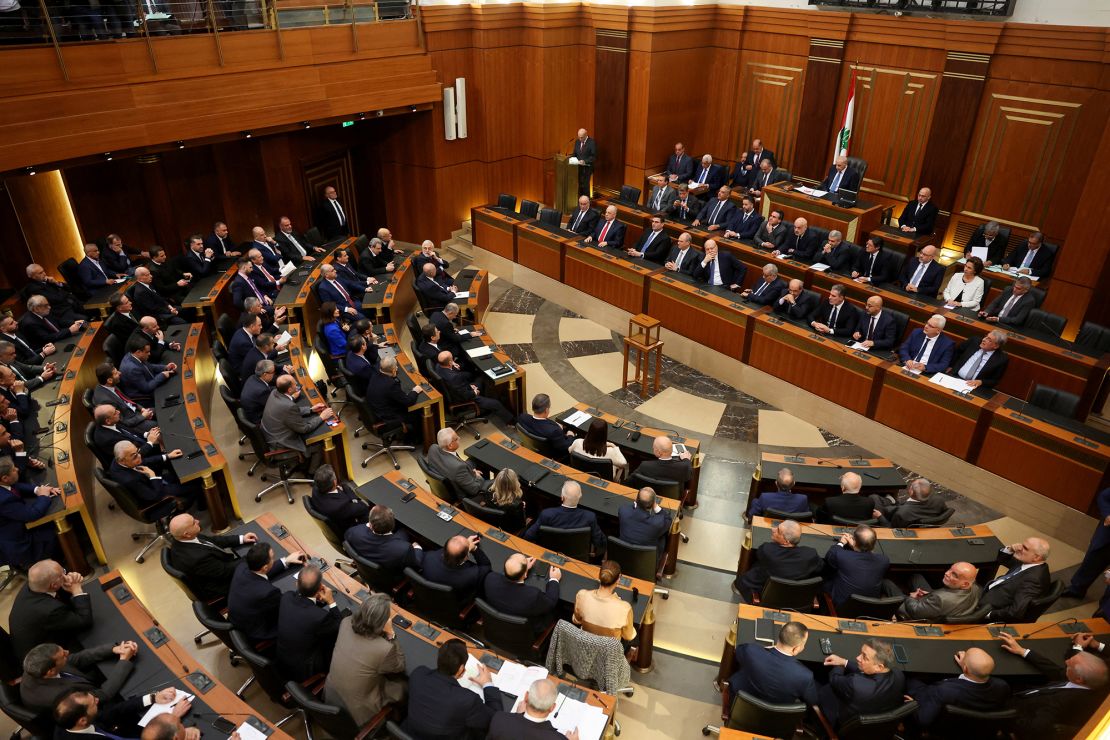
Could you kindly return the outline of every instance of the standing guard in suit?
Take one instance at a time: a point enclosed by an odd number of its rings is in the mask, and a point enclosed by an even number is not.
[[[948,374],[954,374],[966,381],[973,389],[992,390],[1002,378],[1008,364],[1008,357],[1003,349],[1007,340],[1006,332],[996,329],[988,333],[978,342],[972,337],[965,340],[956,348],[952,365],[948,370]]]
[[[898,224],[901,231],[910,236],[918,237],[932,235],[934,231],[934,223],[939,210],[931,201],[931,188],[924,187],[919,190],[915,201],[906,205],[898,219]]]
[[[989,606],[990,610],[985,618],[989,621],[1002,621],[1017,622],[1024,621],[1024,616],[1032,601],[1047,594],[1053,585],[1047,561],[1050,551],[1049,543],[1038,537],[1030,537],[1021,542],[1006,546],[999,552],[999,563],[1007,567],[1009,571],[987,583],[978,606]]]
[[[805,291],[803,281],[799,279],[792,279],[787,285],[787,291],[773,303],[773,309],[776,314],[791,320],[804,323],[814,314],[818,307],[819,300],[815,294]]]
[[[791,520],[783,520],[772,529],[772,541],[760,545],[755,552],[756,560],[745,573],[739,574],[733,584],[733,590],[746,602],[751,603],[752,594],[760,592],[771,576],[792,580],[801,580],[820,574],[823,563],[816,550],[808,546],[800,546],[801,528],[798,522]]]
[[[1102,489],[1097,495],[1096,504],[1100,518],[1081,563],[1071,579],[1070,583],[1061,596],[1067,598],[1083,599],[1091,585],[1110,564],[1110,487]]]
[[[348,215],[338,198],[337,192],[334,186],[328,185],[323,189],[324,198],[316,209],[314,223],[326,240],[332,241],[350,235],[351,231]]]
[[[578,160],[579,167],[578,171],[579,195],[591,196],[591,182],[592,174],[597,155],[596,141],[589,136],[585,128],[580,128],[577,133],[572,152],[572,156]]]
[[[257,534],[251,533],[240,535],[203,535],[200,520],[188,513],[183,513],[171,518],[169,527],[173,540],[170,546],[170,559],[173,566],[186,574],[190,589],[202,600],[209,601],[227,597],[235,570],[240,558],[233,548],[244,545],[254,545],[258,540]]]
[[[265,542],[255,542],[238,564],[232,578],[228,599],[228,618],[232,625],[253,641],[274,640],[277,636],[279,610],[281,602],[281,591],[271,582],[286,571],[291,564],[302,565],[306,562],[306,554],[297,550],[279,559],[275,559],[272,546]]]
[[[660,265],[664,263],[671,250],[671,239],[663,231],[664,221],[662,216],[652,216],[650,229],[644,232],[635,247],[629,247],[626,251],[629,256],[635,258],[642,258]]]
[[[878,296],[872,296],[867,299],[865,306],[865,313],[861,314],[852,337],[854,341],[859,343],[869,350],[892,350],[897,339],[895,323],[892,314],[882,312],[883,304],[882,298]]]

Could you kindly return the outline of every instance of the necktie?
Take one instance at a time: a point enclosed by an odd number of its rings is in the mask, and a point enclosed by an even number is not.
[[[605,242],[607,233],[610,227],[612,222],[610,221],[605,224],[598,238],[598,243]]]
[[[839,305],[833,307],[830,317],[830,321],[829,326],[830,329],[835,329],[838,317],[839,309]]]
[[[683,212],[683,216],[684,218],[687,214],[687,202],[688,201],[684,200],[681,203],[681,208]]]
[[[574,222],[571,227],[571,231],[576,230],[584,214],[584,211],[580,210],[579,211],[575,218]]]
[[[1017,693],[1015,696],[1022,697],[1031,696],[1040,692],[1064,689],[1068,683],[1064,681],[1056,682],[1037,688]]]
[[[287,233],[286,236],[290,243],[298,250],[302,257],[306,256],[307,252],[298,242],[294,237],[292,233]]]
[[[718,203],[715,207],[710,219],[710,225],[715,224],[718,215],[723,205],[722,201],[718,201]]]
[[[29,353],[33,355],[37,354],[24,340],[17,335],[4,335],[9,341],[18,342]]]
[[[1035,250],[1028,250],[1019,268],[1026,268],[1030,266],[1033,259],[1035,255]]]
[[[915,362],[920,362],[925,355],[931,341],[931,338],[927,337],[923,343],[921,348],[915,358]]]
[[[137,362],[137,363],[143,370],[147,375],[148,379],[154,379],[154,374],[148,365],[144,362]]]
[[[256,268],[259,269],[263,275],[267,280],[276,284],[276,281],[270,274],[263,266],[260,265]]]
[[[253,281],[246,277],[243,277],[244,281],[250,286],[255,295],[259,301],[262,301],[262,295]]]
[[[104,275],[105,279],[108,279],[107,273],[106,273],[97,260],[91,260],[92,264]]]
[[[830,188],[830,192],[837,192],[842,176],[842,171],[838,171],[832,183]]]
[[[221,248],[224,253],[228,252],[228,247],[223,237],[217,237],[220,243]]]
[[[654,202],[654,206],[655,210],[661,209],[662,200],[664,193],[663,189],[659,189]]]
[[[687,251],[688,250],[680,250],[674,261],[676,271],[681,269],[681,264]]]
[[[926,266],[924,263],[919,263],[918,267],[915,271],[911,279],[910,284],[911,286],[916,288],[919,282],[923,276]]]
[[[987,590],[988,590],[1003,583],[1019,574],[1023,570],[1019,567],[1015,567],[1002,576],[995,579],[987,585]]]
[[[16,376],[18,380],[26,382],[25,376],[21,373],[19,371],[14,365],[6,365]]]
[[[698,182],[702,184],[706,183],[706,176],[709,168],[703,168],[700,173]]]
[[[761,294],[761,293],[768,284],[766,281],[762,281],[754,292],[752,296],[757,296]]]
[[[645,240],[643,251],[646,252],[654,237],[656,232],[652,231],[648,233],[646,241]]]
[[[868,268],[866,274],[869,278],[873,273],[874,265],[877,253],[872,253],[870,257]]]
[[[1012,295],[1007,301],[1002,310],[997,316],[1001,319],[1008,315],[1013,306],[1020,297],[1016,295]]]
[[[877,320],[877,316],[871,316],[868,329],[865,339],[871,341]]]
[[[132,443],[141,448],[145,444],[145,440],[138,436],[124,429],[117,427],[115,431]]]
[[[763,181],[762,185],[765,186],[768,184],[769,180],[770,173],[766,173],[763,177]]]
[[[337,200],[333,200],[332,203],[339,219],[340,226],[345,225],[346,223],[345,213],[339,204]]]
[[[349,305],[353,306],[353,302],[350,296],[340,283],[337,281],[331,281],[332,285],[339,291],[345,300]]]
[[[117,387],[112,387],[112,389],[119,398],[126,404],[129,409],[134,410],[138,408],[137,404],[128,397],[123,394]]]
[[[987,359],[987,355],[983,350],[979,350],[963,367],[959,373],[960,377],[965,380],[975,380],[981,370]],[[1010,576],[1008,574],[1002,578]]]
[[[50,330],[56,333],[58,332],[58,327],[46,317],[43,317],[43,320],[46,324]]]

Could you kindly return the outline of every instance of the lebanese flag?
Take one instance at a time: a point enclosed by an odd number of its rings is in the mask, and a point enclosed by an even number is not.
[[[854,104],[856,80],[856,71],[853,69],[842,121],[842,125],[839,131],[834,147],[834,159],[838,156],[847,156],[849,152],[849,147],[851,139],[854,114]]]

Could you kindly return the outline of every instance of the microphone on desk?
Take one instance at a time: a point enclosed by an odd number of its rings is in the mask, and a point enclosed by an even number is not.
[[[1027,639],[1035,635],[1052,627],[1065,623],[1078,623],[1078,618],[1073,616],[1056,621],[1031,632],[1022,635],[1021,639]]]
[[[944,635],[946,636],[971,629],[984,628],[1001,624],[1005,627],[1005,623],[1001,622],[990,622],[988,623],[980,623],[970,624],[954,629],[944,630]]]
[[[48,407],[53,407],[63,405],[68,405],[70,401],[68,394],[63,394],[58,398],[43,404]]]
[[[785,607],[780,607],[772,611],[790,612],[813,619],[827,628],[833,630],[839,634],[843,634],[843,629],[838,625],[831,624],[823,619],[814,614],[802,612],[796,609]]]
[[[1023,420],[1027,419],[1024,414],[1025,409],[1031,397],[1035,383],[1031,378],[1025,399],[1023,399],[1018,415]]]

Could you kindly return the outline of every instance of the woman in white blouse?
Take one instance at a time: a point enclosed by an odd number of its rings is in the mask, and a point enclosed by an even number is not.
[[[945,289],[943,295],[946,305],[967,308],[977,311],[983,298],[985,285],[983,279],[979,276],[984,268],[984,264],[980,258],[974,256],[967,259],[962,272],[954,274]]]
[[[607,440],[608,425],[604,420],[595,418],[591,423],[584,439],[579,437],[573,441],[569,449],[572,452],[593,458],[612,460],[614,470],[614,479],[618,481],[623,480],[628,471],[628,463],[618,447]]]

